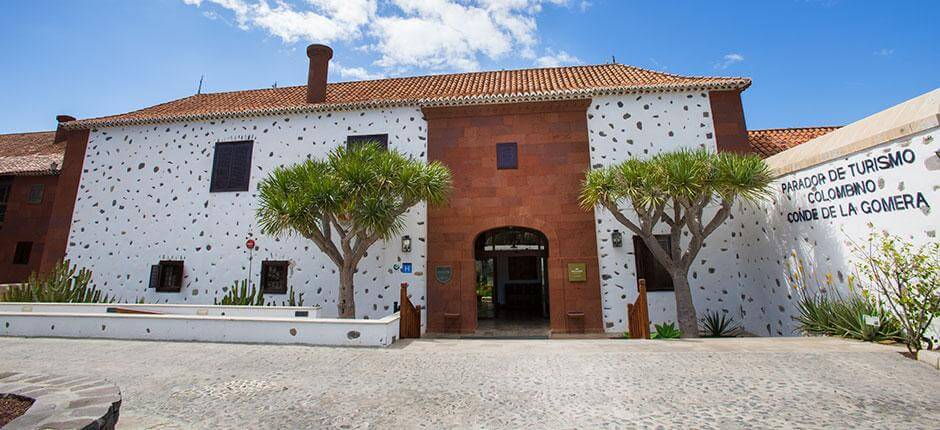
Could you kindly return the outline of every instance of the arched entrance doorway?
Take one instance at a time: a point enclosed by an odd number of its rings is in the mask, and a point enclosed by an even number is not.
[[[537,230],[521,227],[508,226],[489,230],[479,234],[473,243],[476,263],[477,336],[522,337],[546,337],[549,332],[548,240],[544,234]]]

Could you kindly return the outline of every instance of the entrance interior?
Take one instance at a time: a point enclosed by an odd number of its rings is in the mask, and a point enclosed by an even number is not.
[[[478,321],[476,336],[499,337],[547,337],[549,332],[549,295],[547,270],[548,242],[544,234],[536,230],[519,227],[503,227],[481,233],[475,241],[477,316]]]

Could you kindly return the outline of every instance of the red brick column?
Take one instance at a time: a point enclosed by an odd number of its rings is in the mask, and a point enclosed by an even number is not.
[[[64,258],[67,247],[73,212],[77,196],[80,179],[83,171],[83,164],[89,136],[89,130],[74,130],[69,132],[68,140],[62,168],[59,176],[55,199],[49,220],[45,243],[39,267],[39,271],[45,271],[53,267],[55,263]]]
[[[428,124],[428,159],[440,161],[450,167],[454,175],[454,191],[447,206],[430,208],[428,218],[428,330],[432,332],[452,331],[455,327],[446,326],[445,314],[460,314],[459,330],[467,334],[476,330],[476,315],[474,242],[478,234],[490,229],[508,226],[527,227],[541,231],[548,239],[548,261],[551,332],[564,333],[569,331],[568,313],[584,313],[584,329],[589,332],[603,332],[600,293],[599,270],[593,211],[584,211],[577,205],[581,182],[590,165],[586,110],[590,104],[589,100],[454,107],[423,108]],[[518,170],[496,170],[496,143],[516,142],[518,146]],[[588,282],[567,282],[567,266],[569,262],[586,263]],[[451,266],[454,279],[443,285],[434,278],[436,266]]]

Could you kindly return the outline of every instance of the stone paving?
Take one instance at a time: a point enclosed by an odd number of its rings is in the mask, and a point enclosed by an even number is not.
[[[114,381],[124,393],[119,428],[667,428],[935,428],[940,420],[940,372],[925,364],[902,357],[897,348],[834,339],[800,338],[657,341],[587,340],[469,340],[439,339],[402,342],[385,349],[93,340],[0,338],[0,370],[36,373],[85,374]]]

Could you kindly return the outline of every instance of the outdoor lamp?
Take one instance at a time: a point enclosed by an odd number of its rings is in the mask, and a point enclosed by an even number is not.
[[[401,251],[406,253],[411,252],[411,240],[410,236],[406,235],[402,236],[401,243]]]
[[[611,242],[612,240],[613,247],[618,248],[622,247],[623,238],[622,237],[622,233],[618,230],[614,230],[611,234]]]

